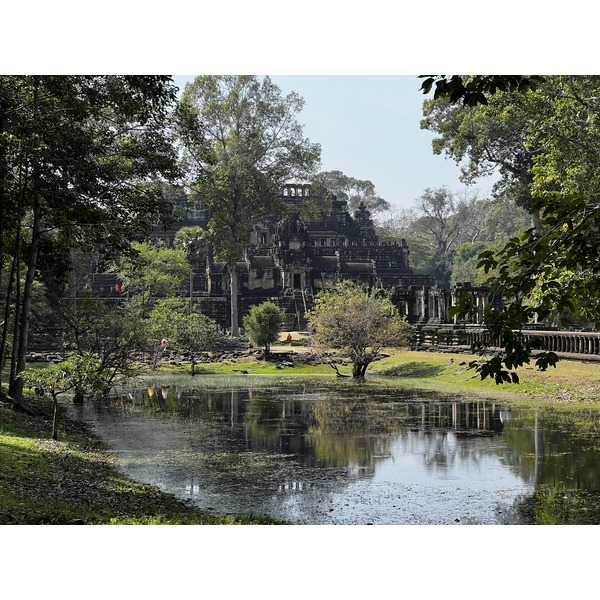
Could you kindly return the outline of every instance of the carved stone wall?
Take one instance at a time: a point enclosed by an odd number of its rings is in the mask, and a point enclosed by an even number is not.
[[[275,215],[254,226],[251,232],[251,246],[236,264],[239,292],[239,325],[250,306],[266,298],[276,302],[285,312],[286,328],[306,328],[306,312],[311,309],[314,296],[318,291],[344,279],[349,279],[360,285],[394,290],[394,303],[409,322],[417,325],[450,323],[449,309],[461,295],[467,293],[473,298],[475,308],[471,321],[480,323],[481,313],[487,301],[489,290],[464,284],[450,290],[438,287],[432,277],[414,273],[409,264],[409,248],[405,240],[398,242],[379,242],[370,213],[362,203],[351,217],[346,202],[333,197],[330,209],[317,220],[304,220],[293,210],[300,200],[310,197],[310,184],[289,184],[283,187],[282,198],[291,209],[284,217]],[[213,259],[211,254],[206,263],[195,268],[193,295],[199,299],[202,309],[225,329],[230,327],[230,316],[225,308],[230,302],[229,266]],[[206,228],[210,219],[210,210],[198,203],[189,206],[186,196],[176,200],[184,216],[182,221],[168,231],[156,230],[155,238],[170,247],[179,227],[194,225]],[[119,283],[112,274],[96,274],[92,287],[95,295],[106,296],[109,291],[114,297],[114,287]]]

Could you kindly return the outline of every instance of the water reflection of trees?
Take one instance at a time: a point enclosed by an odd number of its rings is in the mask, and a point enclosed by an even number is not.
[[[167,389],[157,387],[151,394],[149,390],[137,390],[133,403],[151,410],[175,413],[181,418],[212,423],[236,448],[291,454],[306,466],[345,468],[364,476],[373,472],[377,463],[390,457],[393,445],[400,444],[404,452],[417,452],[422,455],[425,466],[450,466],[457,460],[476,460],[481,449],[473,449],[473,444],[458,442],[461,438],[490,436],[502,430],[501,408],[491,401],[412,401],[402,394],[378,391],[372,394],[366,393],[359,388],[352,388],[342,397],[338,394],[293,389],[261,390],[238,389],[230,390],[195,390],[172,387]],[[126,403],[127,397],[122,394],[121,401]]]
[[[600,420],[598,410],[576,407],[572,409],[552,409],[520,411],[519,417],[506,428],[504,436],[507,443],[514,451],[510,465],[534,484],[533,494],[516,500],[512,509],[514,522],[553,524],[600,524]]]
[[[578,489],[600,490],[600,436],[596,428],[599,414],[591,415],[586,432],[583,428],[587,427],[582,421],[580,412],[574,412],[569,415],[549,410],[541,411],[521,411],[518,418],[513,420],[505,429],[503,439],[515,452],[511,455],[516,460],[510,465],[536,485],[561,484]]]
[[[181,418],[212,424],[217,435],[229,440],[234,448],[291,454],[305,466],[344,468],[365,476],[374,471],[377,463],[390,457],[393,444],[402,446],[404,452],[420,452],[426,467],[447,467],[459,460],[477,460],[479,450],[473,450],[472,444],[457,443],[460,438],[489,436],[502,430],[501,407],[487,401],[411,401],[400,394],[381,393],[367,394],[353,389],[342,397],[336,394],[292,389],[264,390],[198,390],[156,387],[152,390],[137,390],[133,397],[133,403],[152,411],[175,413]],[[129,393],[121,396],[121,403],[127,403]]]
[[[445,471],[466,463],[477,465],[493,451],[521,480],[534,484],[534,494],[519,501],[514,507],[514,516],[525,523],[535,511],[548,521],[568,499],[581,497],[573,491],[582,490],[600,493],[600,421],[597,410],[583,411],[520,410],[507,411],[503,405],[487,400],[454,401],[450,399],[416,400],[413,396],[386,390],[371,394],[362,388],[353,388],[343,392],[288,389],[187,390],[175,387],[140,391],[129,397],[129,392],[120,397],[120,408],[131,411],[142,409],[158,414],[168,412],[195,423],[201,422],[210,426],[204,430],[233,451],[270,452],[289,456],[303,467],[320,467],[345,470],[347,476],[370,477],[379,463],[393,456],[419,456],[425,469]],[[488,438],[502,435],[502,445],[485,443]]]

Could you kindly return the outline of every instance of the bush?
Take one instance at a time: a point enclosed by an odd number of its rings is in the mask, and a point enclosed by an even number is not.
[[[282,325],[283,317],[279,308],[273,303],[268,301],[251,307],[249,315],[245,316],[243,320],[244,327],[253,343],[258,346],[265,347],[265,355],[269,355],[270,345],[278,340]]]

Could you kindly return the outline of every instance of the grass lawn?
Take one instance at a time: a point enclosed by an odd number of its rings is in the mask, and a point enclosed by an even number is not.
[[[525,400],[548,400],[562,402],[596,402],[600,400],[600,363],[589,361],[560,361],[556,367],[543,372],[532,365],[527,365],[517,371],[521,383],[497,385],[492,379],[483,380],[467,365],[478,358],[473,355],[427,352],[399,351],[395,349],[384,349],[385,357],[372,363],[367,370],[366,379],[375,376],[389,378],[395,383],[451,392],[485,393],[500,397]],[[317,375],[336,375],[328,364],[307,364],[304,360],[313,353],[310,345],[291,345],[284,342],[287,332],[280,335],[280,343],[272,345],[271,352],[276,355],[289,354],[293,367],[281,366],[282,360],[264,360],[254,355],[226,359],[221,362],[200,364],[196,371],[201,374],[233,374],[245,371],[251,374],[263,375],[274,374]],[[336,364],[341,374],[351,375],[352,369],[348,360],[345,364]],[[175,368],[167,366],[160,371],[189,373],[189,366]],[[307,336],[293,331],[293,340],[304,340]]]

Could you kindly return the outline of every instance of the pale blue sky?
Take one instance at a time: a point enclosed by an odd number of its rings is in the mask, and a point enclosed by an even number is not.
[[[452,161],[433,154],[431,147],[433,136],[430,132],[420,129],[424,96],[420,91],[421,81],[417,76],[301,75],[277,75],[269,77],[286,94],[294,90],[305,99],[305,107],[298,119],[304,126],[305,135],[312,141],[320,143],[322,148],[322,171],[339,170],[354,178],[372,180],[378,194],[398,208],[410,208],[425,188],[445,185],[455,192],[465,187],[459,180],[459,167]],[[175,83],[183,89],[186,81],[192,81],[194,76],[174,76]],[[482,181],[478,188],[485,194],[491,186],[490,181]]]

